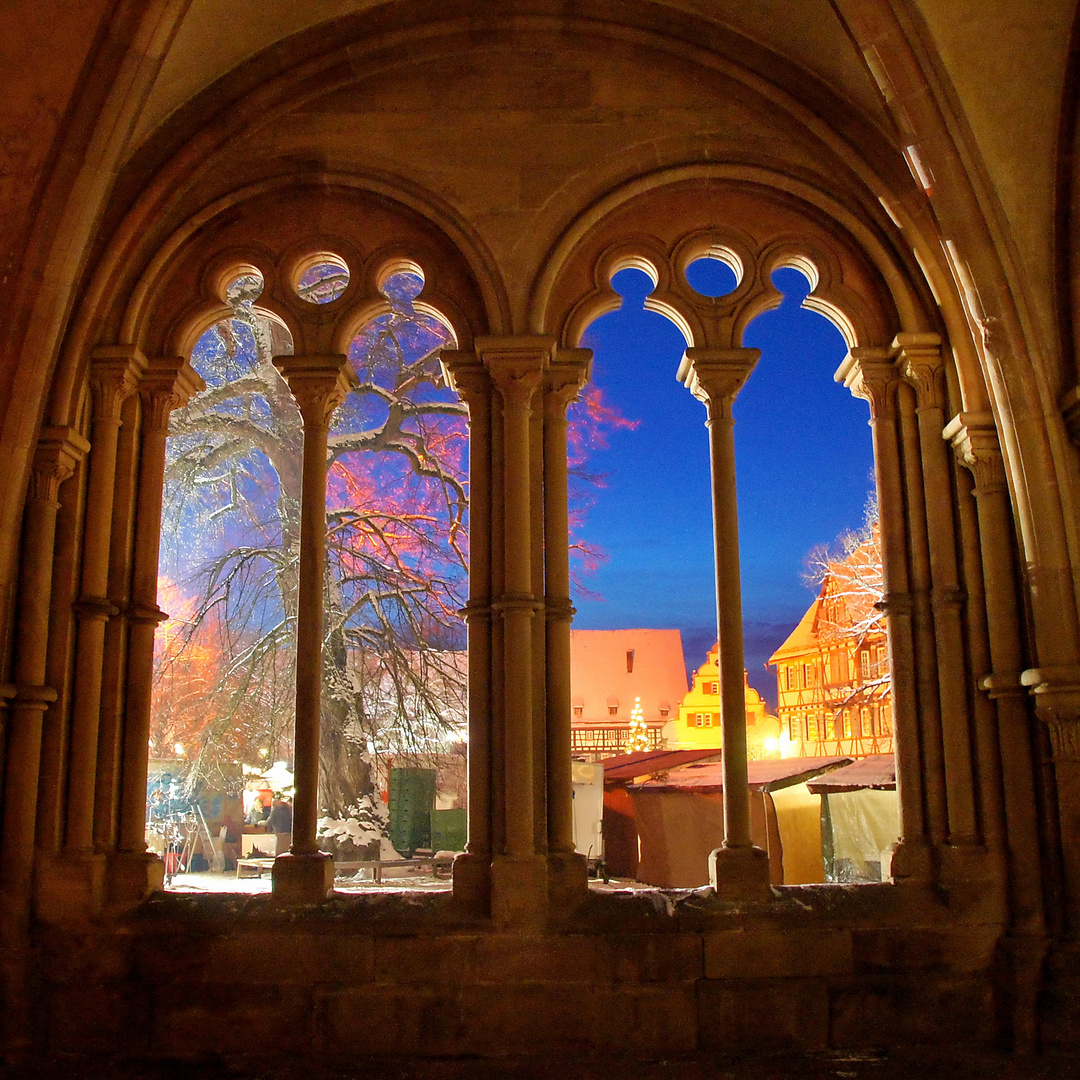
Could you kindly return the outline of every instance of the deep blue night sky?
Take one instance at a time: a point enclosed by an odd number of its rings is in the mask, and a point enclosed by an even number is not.
[[[678,627],[681,631],[689,669],[699,666],[716,637],[709,466],[705,410],[674,377],[686,342],[666,318],[642,308],[652,284],[643,272],[626,269],[613,279],[623,306],[592,323],[581,344],[594,350],[593,382],[603,389],[606,401],[638,426],[611,433],[608,448],[591,454],[588,467],[604,475],[604,483],[580,533],[607,553],[607,562],[584,584],[601,599],[576,595],[576,628]],[[757,318],[743,343],[762,349],[762,357],[735,404],[736,442],[746,659],[750,680],[775,705],[775,677],[764,663],[801,617],[815,594],[803,581],[804,561],[810,549],[862,524],[867,496],[872,486],[872,457],[867,407],[831,378],[847,349],[839,332],[821,316],[800,307],[809,285],[797,270],[781,270],[772,279],[785,295],[782,306]],[[707,295],[721,295],[735,285],[730,270],[712,259],[692,266],[691,284]]]

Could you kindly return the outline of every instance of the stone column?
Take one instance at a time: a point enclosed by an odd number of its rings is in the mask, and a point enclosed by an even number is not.
[[[492,866],[492,915],[501,923],[520,924],[538,920],[546,908],[546,859],[536,851],[534,724],[534,640],[536,613],[541,604],[533,591],[533,556],[538,537],[533,536],[531,424],[534,399],[555,344],[553,338],[525,337],[480,339],[476,346],[499,397],[501,408],[502,513],[501,590],[494,596],[493,609],[501,623],[502,657],[495,675],[502,679],[502,738],[504,829],[502,851],[495,853]]]
[[[138,436],[139,398],[133,395],[126,399],[122,408],[113,497],[112,534],[110,544],[107,599],[118,612],[106,622],[103,656],[96,787],[94,802],[94,841],[97,851],[115,850],[118,834],[119,795],[129,620],[130,584],[139,441]]]
[[[440,355],[447,380],[469,409],[469,600],[463,612],[467,627],[468,657],[468,840],[465,852],[454,861],[453,878],[455,900],[474,910],[485,910],[489,901],[492,846],[492,766],[491,743],[492,623],[491,600],[492,542],[491,532],[492,486],[491,464],[492,446],[491,383],[483,364],[474,353],[447,350]]]
[[[109,866],[109,899],[122,904],[137,902],[163,886],[164,867],[161,860],[147,852],[145,840],[146,795],[155,634],[157,624],[168,617],[156,604],[166,451],[169,417],[174,408],[180,407],[206,386],[184,357],[150,359],[139,386],[142,409],[141,440],[129,622],[127,695],[123,738],[118,849]]]
[[[1033,1047],[1036,1040],[1036,1002],[1046,938],[1033,742],[1029,705],[1022,681],[1024,649],[1020,631],[1022,620],[1015,570],[1015,551],[1012,515],[1004,464],[992,415],[960,413],[944,428],[944,437],[950,440],[960,462],[973,474],[990,654],[992,668],[979,682],[996,707],[1004,806],[1004,819],[1009,866],[1008,887],[1012,923],[1003,948],[1011,981],[1013,1041],[1018,1047]]]
[[[4,759],[3,812],[0,836],[0,994],[7,1005],[0,1024],[3,1047],[9,1053],[29,1047],[31,1034],[29,1008],[31,992],[27,984],[29,926],[43,713],[56,692],[44,685],[53,569],[52,564],[59,485],[71,476],[90,445],[72,428],[46,428],[41,435],[32,465],[25,513],[16,618],[15,694],[9,710],[6,752]]]
[[[15,695],[10,707],[5,769],[0,872],[0,890],[12,903],[28,894],[33,861],[42,717],[48,702],[55,699],[55,690],[44,685],[52,582],[52,565],[59,485],[72,475],[90,445],[72,428],[46,428],[42,433],[32,466],[25,515],[16,618]]]
[[[357,380],[346,355],[280,356],[273,357],[300,409],[304,427],[296,655],[293,832],[290,853],[277,855],[273,868],[273,887],[276,898],[298,902],[320,902],[333,888],[333,859],[318,850],[317,837],[319,760],[321,727],[323,619],[325,572],[327,450],[331,417]]]
[[[146,368],[146,359],[133,345],[96,348],[90,366],[91,414],[91,447],[84,523],[80,592],[75,608],[77,622],[64,839],[62,860],[53,867],[62,874],[69,904],[93,910],[100,905],[104,880],[104,859],[94,851],[93,832],[102,671],[106,622],[117,610],[107,598],[116,455],[122,403],[136,388],[138,376]]]
[[[711,854],[710,875],[718,897],[735,900],[767,900],[770,895],[768,854],[752,844],[747,766],[743,641],[735,458],[732,408],[735,398],[760,357],[760,350],[743,348],[687,348],[677,376],[707,408],[710,446],[716,575],[725,836],[721,847]]]
[[[896,396],[905,497],[910,594],[915,656],[917,710],[922,756],[922,774],[927,835],[938,859],[948,831],[945,770],[937,661],[931,600],[931,572],[926,503],[920,455],[914,389],[900,381],[896,387]]]
[[[909,589],[904,491],[894,392],[898,380],[889,348],[855,347],[833,377],[869,403],[882,550],[885,596],[882,606],[885,613],[892,676],[893,730],[896,751],[901,835],[892,855],[891,877],[929,883],[933,870],[926,828],[918,711],[915,690],[917,676],[912,626],[912,604]]]
[[[573,801],[571,743],[571,625],[574,612],[570,597],[567,447],[567,409],[589,377],[591,350],[558,350],[543,383],[544,440],[544,543],[546,630],[547,832],[549,892],[553,906],[559,906],[587,890],[587,860],[575,852],[573,829]]]
[[[926,502],[926,514],[932,589],[931,600],[938,679],[947,804],[948,841],[951,848],[973,848],[979,841],[975,804],[975,780],[972,764],[972,738],[962,618],[963,596],[960,585],[953,511],[952,487],[947,450],[941,434],[945,424],[943,387],[944,367],[940,353],[940,338],[935,334],[900,334],[894,341],[901,373],[914,386],[917,397],[918,440]]]

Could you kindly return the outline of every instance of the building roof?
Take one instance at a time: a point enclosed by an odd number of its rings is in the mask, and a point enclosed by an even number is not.
[[[807,785],[810,791],[817,794],[827,794],[867,789],[886,790],[895,790],[895,756],[891,753],[866,756],[828,774],[814,779]]]
[[[792,786],[848,764],[853,760],[848,757],[807,757],[748,762],[748,780],[750,789],[760,791],[772,791]],[[705,794],[723,791],[723,771],[720,761],[687,765],[674,770],[664,779],[652,779],[629,787],[633,792],[685,792]]]
[[[810,651],[817,651],[818,641],[816,630],[817,614],[822,601],[820,594],[807,610],[797,625],[780,647],[770,657],[768,663],[775,663],[790,656],[802,655]]]
[[[582,715],[573,717],[576,724],[596,724],[627,723],[636,698],[640,698],[645,720],[659,721],[676,713],[688,689],[681,635],[677,629],[571,630],[571,694],[574,707],[583,709]],[[619,710],[614,719],[608,711],[612,706]]]
[[[603,765],[605,782],[611,780],[630,780],[637,777],[669,770],[695,762],[720,757],[720,751],[714,748],[704,748],[687,750],[651,750],[612,757],[597,763]]]

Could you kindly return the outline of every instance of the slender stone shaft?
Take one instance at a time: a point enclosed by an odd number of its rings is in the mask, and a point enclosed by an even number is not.
[[[323,611],[325,561],[327,454],[329,429],[334,411],[342,402],[356,380],[346,355],[310,356],[275,356],[274,362],[286,380],[300,410],[304,425],[296,657],[294,769],[295,796],[293,805],[292,854],[300,856],[319,856],[317,837],[319,758],[321,731]]]
[[[151,710],[155,628],[167,615],[157,607],[157,588],[168,420],[173,409],[186,403],[192,395],[204,388],[204,382],[184,358],[152,359],[138,389],[142,400],[142,447],[137,500],[128,657],[128,682],[125,720],[120,807],[119,850],[132,856],[145,853],[146,787]]]
[[[544,384],[544,535],[546,630],[547,800],[548,851],[567,854],[574,852],[571,747],[571,624],[574,611],[570,598],[567,442],[567,408],[588,378],[591,352],[587,350],[559,351]]]
[[[1006,839],[1010,862],[1009,887],[1014,927],[1024,933],[1041,933],[1045,925],[1038,823],[1035,770],[1026,693],[1019,679],[1025,655],[1019,629],[1021,621],[1015,572],[1012,514],[1002,456],[993,419],[991,415],[961,413],[944,428],[944,436],[951,441],[960,462],[973,473],[992,671],[981,680],[981,688],[988,691],[997,708],[1001,768],[1004,785]]]
[[[107,598],[109,560],[117,447],[122,403],[136,388],[138,376],[146,368],[146,359],[132,346],[99,348],[91,360],[92,429],[80,593],[76,609],[78,623],[65,828],[65,852],[87,854],[93,849],[93,832],[103,660],[106,622],[116,610]]]
[[[736,480],[732,407],[737,395],[760,357],[760,350],[688,348],[677,377],[707,406],[712,484],[723,759],[725,849],[748,849],[752,847],[747,764],[743,640]]]
[[[917,677],[912,628],[912,608],[908,578],[903,484],[894,392],[898,380],[890,349],[854,347],[833,377],[847,386],[853,394],[869,402],[881,538],[886,621],[892,679],[893,722],[900,815],[900,840],[892,862],[892,876],[928,881],[931,873],[924,806],[918,714],[914,689]]]
[[[499,394],[502,406],[503,509],[503,592],[494,605],[501,615],[503,630],[504,735],[503,743],[505,790],[514,796],[505,800],[505,852],[512,858],[525,858],[535,853],[534,819],[533,688],[533,630],[537,601],[532,591],[530,424],[534,395],[540,385],[542,369],[551,348],[529,348],[527,339],[522,348],[493,346],[484,351],[484,363]]]
[[[491,472],[491,386],[489,376],[474,353],[447,351],[442,354],[442,362],[450,385],[464,399],[469,411],[469,599],[464,612],[467,625],[468,661],[468,855],[489,863],[492,849],[491,812],[492,792],[491,769],[491,655],[492,651],[491,592],[492,547],[491,542],[492,479]]]
[[[89,447],[82,435],[70,428],[47,428],[42,432],[32,466],[25,515],[16,617],[17,645],[14,669],[16,699],[11,706],[4,760],[3,812],[0,830],[0,993],[7,1006],[0,1013],[0,1044],[8,1052],[25,1052],[32,1042],[30,1005],[34,991],[29,981],[32,960],[29,947],[31,898],[43,713],[56,691],[44,685],[59,484],[70,477]],[[0,696],[10,698],[12,687],[2,687]]]
[[[971,736],[971,718],[967,693],[968,680],[964,656],[964,634],[951,481],[947,448],[941,436],[945,421],[941,387],[945,369],[940,353],[940,338],[935,334],[901,334],[894,340],[902,373],[916,389],[919,452],[926,495],[926,519],[932,587],[931,596],[947,802],[948,839],[951,845],[972,845],[978,842]]]
[[[11,706],[7,749],[5,757],[4,808],[0,841],[0,893],[5,897],[4,906],[22,907],[28,897],[32,869],[37,805],[42,716],[55,691],[44,685],[52,580],[52,568],[59,485],[71,476],[90,445],[71,428],[47,428],[42,434],[32,467],[24,523],[23,550],[16,624],[18,647],[14,665],[15,699]]]

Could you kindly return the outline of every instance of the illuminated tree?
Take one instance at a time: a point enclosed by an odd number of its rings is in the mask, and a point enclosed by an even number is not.
[[[641,705],[640,697],[636,697],[630,716],[628,735],[626,746],[626,752],[631,753],[648,750],[650,748],[648,727],[643,717],[643,709]]]
[[[371,793],[370,760],[374,752],[392,753],[396,759],[443,750],[463,725],[465,712],[464,630],[458,612],[464,604],[467,569],[466,407],[444,383],[437,355],[454,342],[446,325],[414,302],[424,283],[416,274],[394,274],[383,286],[387,307],[361,328],[348,351],[360,385],[336,411],[329,440],[323,706],[320,769],[321,804],[337,819]],[[196,776],[210,776],[216,761],[248,761],[253,746],[287,757],[293,723],[293,691],[303,437],[300,415],[272,358],[292,351],[285,328],[256,306],[261,279],[239,277],[228,292],[233,315],[212,327],[199,341],[191,359],[208,388],[171,417],[162,571],[190,601],[159,656],[155,739],[165,738],[167,685],[174,697],[187,672],[192,727],[199,728]],[[591,482],[579,467],[605,424],[620,423],[593,393],[570,427],[581,484]],[[341,285],[328,273],[300,281],[315,303],[333,299]]]

